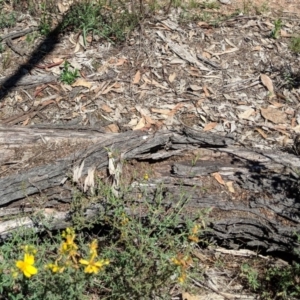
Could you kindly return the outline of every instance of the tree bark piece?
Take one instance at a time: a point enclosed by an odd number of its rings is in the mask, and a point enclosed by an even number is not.
[[[210,215],[211,219],[206,237],[222,245],[236,249],[242,247],[264,250],[268,252],[279,251],[291,253],[295,249],[299,248],[295,234],[300,232],[299,203],[300,194],[297,173],[297,169],[300,165],[299,157],[283,152],[257,151],[236,146],[233,138],[205,133],[186,128],[181,132],[164,131],[150,132],[135,131],[116,134],[106,134],[94,129],[50,127],[37,128],[0,128],[0,152],[7,146],[17,148],[21,146],[22,137],[34,152],[34,147],[50,144],[55,140],[74,139],[84,145],[71,152],[57,158],[53,157],[53,161],[39,166],[26,167],[31,160],[25,157],[20,157],[19,168],[6,177],[2,172],[0,180],[0,204],[3,210],[10,209],[12,217],[17,211],[11,208],[24,206],[27,210],[35,208],[23,202],[29,198],[36,199],[40,197],[44,198],[43,209],[55,208],[55,203],[69,203],[72,199],[75,188],[72,180],[75,168],[82,169],[79,173],[78,188],[82,188],[88,171],[92,168],[101,173],[104,181],[103,172],[107,172],[109,164],[113,162],[114,169],[119,165],[123,166],[123,174],[119,177],[128,184],[128,191],[122,196],[125,203],[134,201],[142,209],[145,202],[151,203],[159,191],[163,193],[162,203],[168,207],[176,206],[182,200],[186,201],[185,209],[181,219],[195,218],[200,209],[212,208]],[[67,224],[67,211],[51,223],[53,228],[60,228]],[[211,174],[219,173],[225,183],[233,182],[234,192],[229,190],[226,185],[220,184]],[[86,216],[90,218],[97,213],[100,207],[91,207],[86,209]],[[147,171],[150,167],[152,175],[148,181],[143,181],[143,174]],[[16,227],[7,223],[0,231],[0,236],[8,233],[8,226]],[[137,176],[133,179],[125,176],[131,172],[137,172]],[[20,226],[33,226],[27,218]],[[2,162],[2,168],[8,163]],[[105,203],[105,198],[98,201]]]

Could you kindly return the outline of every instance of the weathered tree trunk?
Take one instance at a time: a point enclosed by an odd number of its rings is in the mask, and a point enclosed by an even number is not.
[[[265,250],[269,252],[278,251],[289,252],[299,248],[295,234],[300,232],[299,207],[299,190],[297,170],[300,166],[300,159],[295,155],[279,152],[256,151],[239,146],[233,139],[185,128],[181,132],[163,131],[152,132],[133,131],[117,134],[110,134],[90,128],[40,126],[27,128],[21,127],[8,128],[0,126],[0,216],[10,216],[11,220],[0,223],[0,235],[4,237],[17,226],[37,226],[37,221],[33,218],[38,207],[39,213],[52,218],[50,222],[52,228],[65,228],[68,224],[68,210],[61,212],[56,209],[57,205],[71,203],[75,187],[73,181],[77,182],[77,187],[87,191],[89,187],[85,179],[88,172],[99,175],[102,171],[102,181],[107,170],[112,174],[112,162],[114,170],[121,168],[123,172],[114,182],[114,187],[122,182],[130,186],[130,192],[120,196],[142,203],[146,199],[134,196],[141,191],[147,191],[147,202],[153,200],[156,190],[163,188],[165,205],[174,205],[184,197],[189,199],[186,204],[183,218],[193,218],[200,209],[211,207],[209,229],[206,235],[212,240],[232,248],[245,247]],[[100,203],[86,210],[86,216],[90,218],[103,208]],[[151,176],[146,182],[141,175],[151,167]],[[129,174],[135,171],[141,176],[139,181]],[[14,218],[20,212],[25,213],[23,218]],[[127,162],[126,167],[122,165],[123,160]]]

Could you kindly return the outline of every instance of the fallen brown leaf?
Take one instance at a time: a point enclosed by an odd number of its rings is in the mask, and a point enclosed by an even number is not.
[[[176,76],[176,73],[173,73],[169,75],[169,80],[171,83],[175,80]]]
[[[261,113],[264,118],[276,124],[283,123],[287,122],[286,121],[286,114],[283,112],[269,106],[270,107],[266,108],[267,109],[261,108]]]
[[[262,129],[258,128],[256,128],[256,132],[257,131],[262,135],[264,139],[267,139],[268,135],[267,137],[267,133],[266,135],[265,133]]]
[[[210,95],[210,94],[206,85],[203,86],[203,90],[204,92],[206,97],[209,97]]]
[[[193,91],[197,91],[202,90],[202,87],[197,85],[190,85],[190,87]]]
[[[213,173],[211,174],[220,184],[225,185],[225,183],[220,174],[216,172],[217,173]]]
[[[263,84],[268,90],[271,94],[271,96],[274,96],[274,90],[273,83],[270,77],[264,74],[262,74],[261,73],[260,78]]]
[[[72,87],[76,87],[81,86],[89,88],[91,88],[92,84],[93,83],[89,82],[82,78],[80,78],[76,80],[72,85]]]
[[[211,123],[206,124],[203,130],[206,131],[208,131],[214,129],[217,125],[219,123],[215,122],[211,122]]]
[[[254,109],[250,108],[251,109],[248,109],[245,111],[239,114],[238,117],[240,119],[247,119],[254,113]]]
[[[138,70],[135,75],[132,83],[134,84],[138,84],[139,83],[141,78],[141,74],[139,70]]]
[[[165,109],[161,109],[151,108],[151,111],[155,113],[163,114],[168,115],[170,114],[171,110]]]
[[[106,125],[105,130],[107,132],[118,133],[120,129],[119,128],[116,124],[111,124],[107,126]]]
[[[252,51],[261,51],[262,49],[263,48],[259,45],[254,47],[253,46]]]
[[[184,104],[180,103],[179,103],[171,110],[172,111],[167,114],[170,116],[174,116],[178,110],[184,106]]]
[[[102,106],[101,104],[101,109],[106,112],[109,113],[111,113],[113,111],[108,105],[104,104]]]
[[[125,58],[120,58],[119,60],[118,58],[118,62],[114,65],[116,66],[120,66],[124,64],[125,63],[127,63],[127,59]]]
[[[199,296],[190,294],[186,292],[183,292],[181,297],[182,297],[183,300],[199,300]]]
[[[226,185],[229,191],[229,192],[234,193],[235,193],[235,191],[233,185],[233,181],[230,181],[226,182]]]
[[[141,129],[145,127],[146,122],[144,117],[141,117],[139,121],[136,126],[133,127],[132,130],[137,130]]]

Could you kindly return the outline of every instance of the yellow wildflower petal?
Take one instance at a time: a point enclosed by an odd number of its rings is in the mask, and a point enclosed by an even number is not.
[[[30,254],[26,253],[25,252],[24,259],[22,262],[21,260],[16,262],[16,267],[20,269],[26,277],[30,277],[35,274],[37,273],[37,269],[33,266],[34,262],[34,256]]]
[[[16,263],[16,267],[22,270],[24,269],[24,265],[25,265],[23,261],[17,261]]]
[[[171,258],[171,261],[176,265],[181,265],[181,262],[176,258]]]
[[[180,283],[184,283],[186,279],[186,274],[184,273],[182,273],[180,277],[179,276],[178,280]]]
[[[93,273],[94,272],[93,267],[94,266],[92,266],[89,264],[88,264],[84,271],[86,273]]]
[[[24,261],[28,264],[30,265],[34,264],[34,256],[30,254],[26,253],[25,253],[24,257]]]
[[[85,265],[89,265],[89,261],[82,259],[81,260],[80,258],[79,263]]]
[[[95,238],[90,244],[90,246],[89,246],[91,250],[97,250],[98,246],[98,242]]]
[[[101,267],[109,264],[110,263],[109,260],[105,260],[103,259],[94,263],[97,267]]]
[[[25,276],[29,278],[30,277],[33,275],[37,274],[38,270],[33,266],[29,265],[28,264],[23,272]]]

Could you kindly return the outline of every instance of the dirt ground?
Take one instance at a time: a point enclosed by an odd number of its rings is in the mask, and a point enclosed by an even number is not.
[[[262,150],[269,149],[283,149],[294,153],[294,140],[300,132],[300,54],[293,53],[290,48],[291,39],[300,34],[300,0],[259,1],[232,0],[230,4],[220,4],[220,8],[202,8],[193,12],[179,8],[171,8],[167,14],[163,11],[145,19],[128,37],[126,42],[117,45],[88,34],[86,46],[81,34],[72,32],[62,35],[54,42],[32,32],[10,39],[1,54],[0,73],[1,80],[0,126],[55,124],[65,126],[87,126],[113,133],[135,130],[153,131],[166,129],[179,130],[183,124],[198,130],[232,136],[243,145]],[[261,267],[269,263],[268,258],[260,258],[252,253],[244,255],[235,251],[228,253],[208,252],[209,261],[203,262],[216,280],[215,290],[223,291],[200,295],[198,299],[259,299],[256,293],[244,293],[241,280],[235,280],[235,275],[245,257],[251,262]],[[14,28],[5,28],[0,31],[1,37],[37,26],[40,19],[27,13],[21,13]],[[80,72],[80,77],[71,86],[58,81],[65,59]],[[283,22],[276,39],[270,36],[279,18]],[[71,146],[68,153],[66,148],[56,151],[52,161],[73,151]],[[1,167],[1,176],[5,175],[6,165]],[[244,295],[239,298],[231,298],[243,291]],[[65,2],[58,2],[67,9],[69,4]],[[7,3],[5,9],[9,11],[13,8]],[[221,262],[217,267],[215,261]]]

